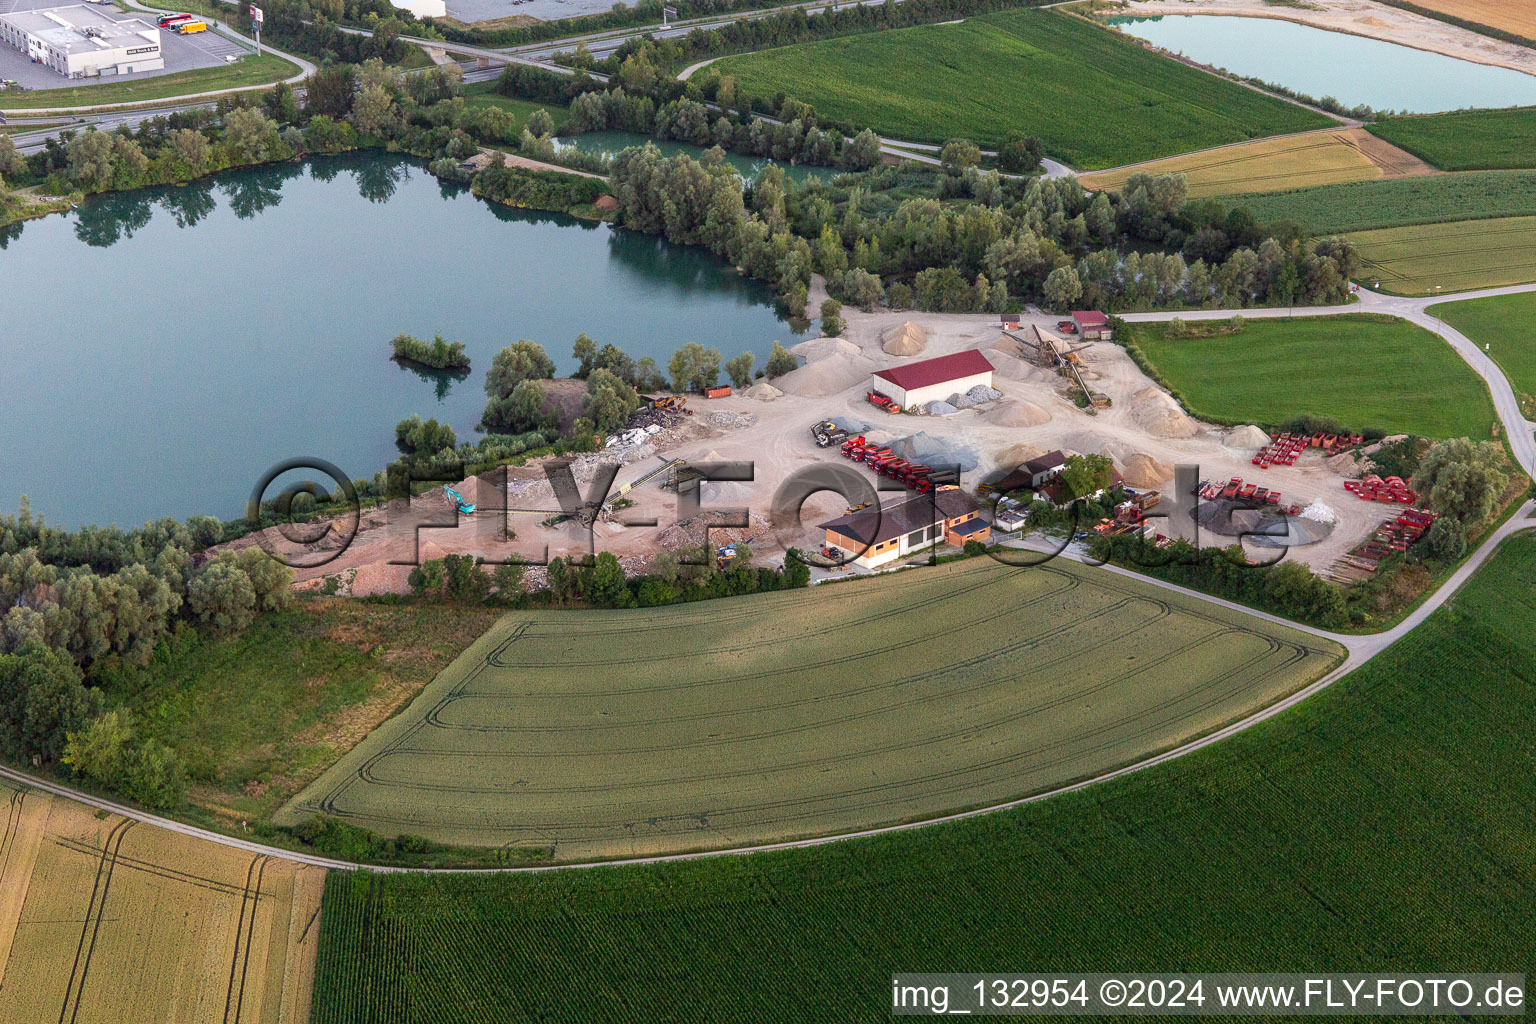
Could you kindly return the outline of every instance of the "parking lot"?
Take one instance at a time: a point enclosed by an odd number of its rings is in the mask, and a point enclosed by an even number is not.
[[[229,56],[238,57],[254,51],[210,27],[209,31],[184,37],[163,29],[160,36],[165,69],[127,75],[113,75],[100,78],[71,80],[43,65],[34,63],[24,54],[0,42],[0,80],[14,80],[27,91],[144,79],[224,64]],[[72,5],[57,0],[0,0],[0,14]],[[125,21],[135,17],[153,27],[156,15],[146,12],[127,14],[105,7],[102,12],[114,21]]]

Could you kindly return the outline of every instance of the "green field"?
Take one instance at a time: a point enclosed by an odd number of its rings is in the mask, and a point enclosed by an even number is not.
[[[1133,323],[1129,336],[1164,381],[1195,415],[1278,426],[1303,415],[1329,417],[1355,429],[1426,436],[1488,438],[1496,415],[1486,385],[1444,341],[1425,329],[1394,318],[1360,314],[1287,320],[1248,320],[1241,333],[1208,338],[1168,339],[1166,324]]]
[[[1432,315],[1440,316],[1449,324],[1479,344],[1489,346],[1489,353],[1502,369],[1517,393],[1536,397],[1536,292],[1435,305],[1426,310]]]
[[[1513,538],[1452,603],[1360,671],[1269,722],[1173,762],[1017,810],[864,840],[751,857],[516,876],[330,874],[322,916],[312,1024],[512,1022],[889,1021],[891,972],[913,970],[1278,970],[1381,971],[1504,970],[1536,974],[1536,832],[1529,821],[1536,785],[1536,540]]]
[[[519,128],[525,127],[528,119],[536,110],[545,109],[551,116],[557,130],[567,122],[570,116],[569,107],[535,102],[518,98],[499,95],[494,91],[495,83],[477,83],[466,86],[464,90],[465,106],[472,109],[488,106],[498,107],[514,117]]]
[[[1536,106],[1498,110],[1477,110],[1386,118],[1367,126],[1367,130],[1444,170],[1464,170],[1522,168],[1536,168]]]
[[[384,835],[411,833],[458,845],[506,848],[568,860],[664,853],[849,831],[1008,800],[1142,759],[1262,707],[1324,673],[1340,652],[1330,643],[1116,575],[1063,563],[1018,570],[982,557],[884,580],[638,611],[517,613],[509,616],[432,682],[411,707],[374,733],[276,816],[284,824],[321,810]]]
[[[179,753],[191,771],[193,806],[231,819],[266,817],[425,685],[500,616],[491,609],[375,605],[338,599],[304,601],[290,611],[262,617],[242,635],[222,640],[181,632],[144,668],[116,672],[102,681],[109,705],[130,708],[141,734],[159,739]]]
[[[294,76],[300,69],[291,62],[271,54],[247,56],[232,64],[175,73],[130,81],[0,94],[0,110],[19,110],[61,107],[83,107],[152,101],[199,93],[210,92],[274,83]]]
[[[1487,171],[1376,180],[1293,189],[1279,192],[1225,196],[1226,205],[1247,207],[1260,222],[1295,221],[1311,236],[1461,220],[1536,215],[1536,171]]]
[[[959,135],[992,146],[1015,130],[1040,137],[1048,154],[1082,170],[1109,167],[1270,135],[1326,127],[1336,122],[1150,52],[1118,32],[1054,11],[1018,10],[976,17],[959,24],[916,27],[803,44],[727,58],[714,65],[757,95],[771,96],[781,91],[813,105],[824,116],[910,141],[937,142]]]
[[[1383,290],[1404,295],[1431,295],[1438,291],[1450,292],[1536,281],[1536,216],[1454,222],[1351,233],[1346,236],[1359,250],[1362,262],[1359,281],[1378,283]]]

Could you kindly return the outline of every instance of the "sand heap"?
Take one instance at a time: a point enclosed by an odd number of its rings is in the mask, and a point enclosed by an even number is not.
[[[1131,414],[1136,423],[1153,436],[1168,438],[1189,438],[1200,432],[1198,425],[1189,418],[1170,395],[1154,387],[1147,387],[1131,395],[1130,406]]]
[[[901,325],[892,327],[883,332],[881,336],[883,350],[888,354],[905,356],[918,354],[925,350],[928,338],[928,330],[908,320]]]
[[[1254,425],[1248,425],[1231,429],[1223,436],[1222,443],[1228,447],[1238,449],[1252,449],[1256,450],[1267,446],[1272,442],[1266,431]]]
[[[811,363],[833,356],[842,355],[860,356],[863,352],[858,346],[841,338],[829,337],[822,337],[797,344],[791,347],[789,351]]]
[[[981,418],[989,424],[1006,427],[1026,427],[1035,426],[1048,422],[1051,418],[1050,413],[1030,402],[1021,400],[1009,400],[1000,403],[996,407],[981,414]]]
[[[1355,477],[1361,472],[1361,466],[1352,452],[1344,452],[1328,458],[1325,463],[1329,470],[1338,475],[1346,477]]]
[[[756,382],[742,392],[745,397],[761,401],[771,401],[783,396],[784,392],[764,379]]]
[[[998,451],[993,458],[998,466],[1010,469],[1022,463],[1044,454],[1042,449],[1027,444],[1019,443]]]
[[[1122,476],[1126,483],[1133,487],[1144,488],[1156,488],[1173,476],[1173,470],[1152,456],[1142,453],[1135,453],[1125,459],[1121,470]]]
[[[775,379],[774,386],[789,394],[816,397],[833,395],[853,387],[867,384],[869,376],[878,367],[874,361],[858,355],[840,353],[825,357]]]

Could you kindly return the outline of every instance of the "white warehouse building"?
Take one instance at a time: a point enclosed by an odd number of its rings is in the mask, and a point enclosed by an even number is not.
[[[79,5],[0,14],[0,40],[71,79],[161,70],[164,66],[159,30],[138,19],[112,20],[97,8]]]
[[[979,384],[991,388],[993,366],[979,350],[969,350],[878,371],[873,374],[872,388],[885,394],[907,409],[937,400],[941,401],[956,393],[964,393]]]

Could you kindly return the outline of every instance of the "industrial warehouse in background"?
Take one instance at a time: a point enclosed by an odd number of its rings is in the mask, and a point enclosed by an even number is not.
[[[137,19],[114,21],[98,10],[83,5],[0,14],[0,36],[8,45],[66,77],[74,79],[161,70],[165,68],[159,30]]]

